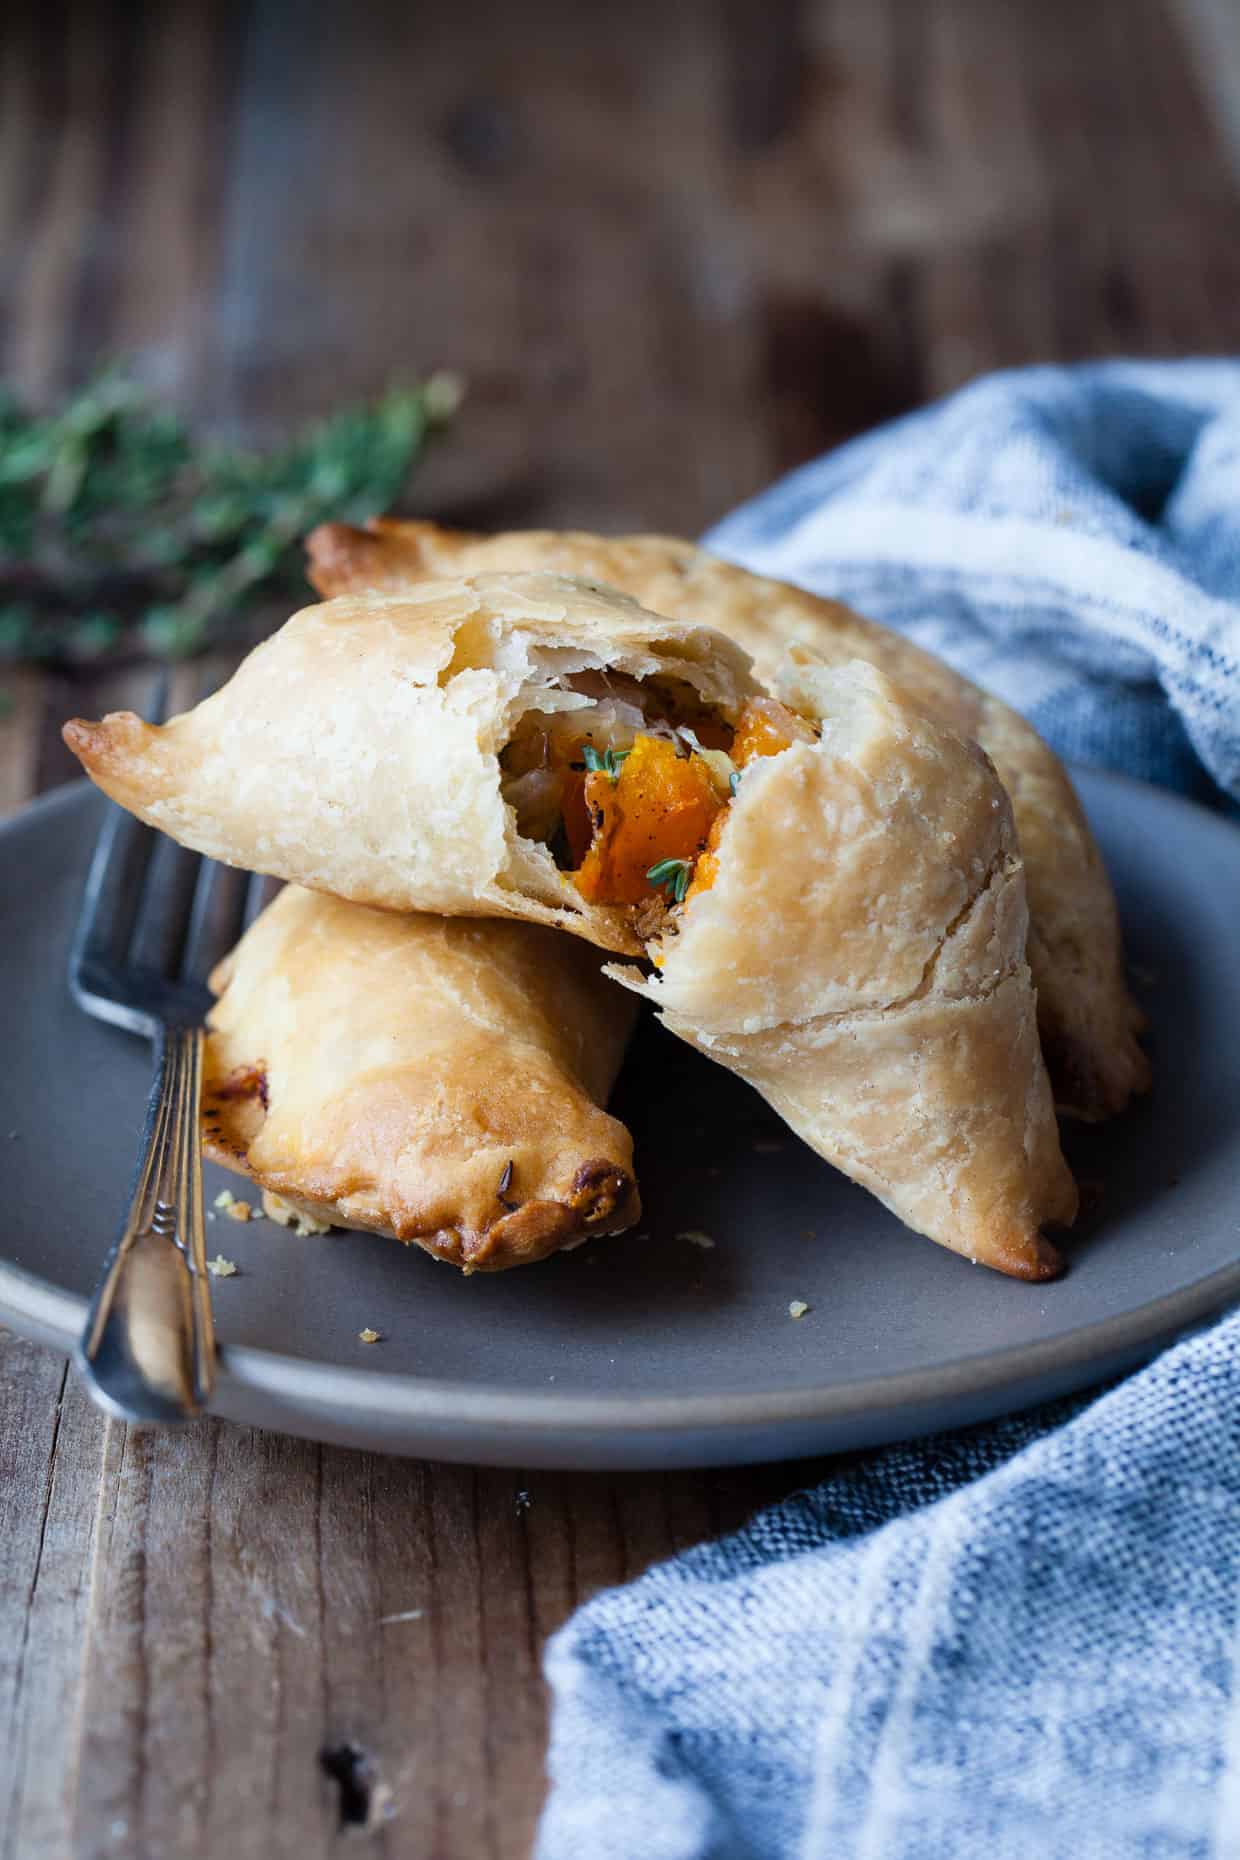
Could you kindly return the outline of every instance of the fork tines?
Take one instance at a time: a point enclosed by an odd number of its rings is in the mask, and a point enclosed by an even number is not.
[[[82,1008],[100,1018],[152,1036],[161,1022],[181,1025],[201,1022],[211,1002],[206,977],[264,905],[272,888],[270,880],[216,863],[185,849],[111,803],[95,850],[72,952],[69,975],[73,992]],[[154,707],[153,720],[162,720],[168,699],[165,679]]]

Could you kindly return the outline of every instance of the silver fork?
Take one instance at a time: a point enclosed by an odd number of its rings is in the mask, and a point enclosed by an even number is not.
[[[172,1422],[189,1418],[208,1404],[215,1372],[215,1341],[205,1250],[201,1157],[203,1023],[210,1000],[205,977],[263,905],[266,881],[202,859],[112,805],[95,850],[70,959],[70,988],[80,1007],[98,1018],[147,1036],[155,1043],[156,1068],[129,1205],[94,1295],[74,1362],[94,1400],[108,1412],[132,1421]],[[154,713],[164,714],[165,684]]]

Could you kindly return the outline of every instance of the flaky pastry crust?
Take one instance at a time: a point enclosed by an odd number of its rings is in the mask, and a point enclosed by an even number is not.
[[[654,946],[662,977],[617,976],[658,1001],[670,1028],[754,1082],[813,1148],[874,1191],[907,1223],[966,1256],[1028,1278],[1048,1277],[1060,1263],[1038,1226],[1075,1212],[1035,1029],[1023,877],[1008,798],[981,748],[933,723],[870,666],[829,667],[801,649],[777,687],[797,711],[825,720],[823,736],[747,764],[722,824],[714,889],[691,897]],[[558,923],[625,955],[647,952],[631,909],[587,903],[542,845],[523,839],[501,794],[500,752],[521,716],[579,703],[569,680],[606,671],[651,681],[673,677],[733,721],[756,690],[743,652],[709,629],[662,620],[623,597],[537,571],[416,584],[397,595],[348,596],[295,616],[210,700],[158,730],[124,716],[66,731],[96,781],[137,813],[202,851],[369,904]],[[366,1226],[383,1220],[348,1177],[329,1194],[275,1176],[259,1151],[272,1115],[245,1152],[263,1184],[306,1205],[337,1199],[345,1218]],[[360,1152],[335,1125],[315,1152],[315,1169]],[[398,1145],[370,1097],[371,1166]],[[244,1077],[264,1059],[249,1031],[244,1050],[229,1055],[229,1076]],[[414,1203],[404,1232],[447,1219]],[[288,1042],[311,1015],[308,1001],[284,1023]],[[322,994],[334,986],[327,961],[313,971]],[[333,956],[347,973],[347,935],[339,936]],[[501,1045],[493,1043],[487,1065],[502,1068]]]
[[[770,678],[785,646],[803,640],[832,663],[858,658],[879,667],[932,718],[984,745],[1012,801],[1023,856],[1031,917],[1028,954],[1037,990],[1040,1039],[1061,1108],[1088,1120],[1112,1115],[1149,1083],[1149,1064],[1135,1036],[1144,1020],[1126,988],[1118,916],[1106,869],[1067,774],[1051,750],[1019,714],[904,638],[857,615],[842,604],[738,568],[685,541],[654,535],[607,538],[576,532],[515,532],[485,538],[425,523],[377,520],[365,530],[327,524],[310,538],[311,578],[323,594],[406,587],[421,577],[499,568],[556,570],[615,586],[657,611],[719,628],[753,656],[759,677]]]
[[[661,619],[626,597],[552,574],[498,574],[419,584],[396,596],[356,594],[301,611],[249,655],[226,685],[195,708],[159,728],[128,712],[65,724],[64,738],[98,786],[142,819],[214,858],[366,905],[449,914],[513,916],[558,926],[620,953],[641,954],[626,913],[587,901],[557,868],[548,848],[522,838],[500,792],[499,752],[526,711],[586,707],[592,700],[560,688],[559,680],[600,671],[677,681],[731,713],[756,689],[746,656],[731,642],[703,627]]]
[[[822,738],[748,765],[726,822],[713,887],[688,899],[675,934],[663,937],[655,976],[612,966],[608,972],[657,1004],[669,1029],[750,1081],[812,1148],[872,1191],[907,1224],[978,1263],[1030,1280],[1054,1276],[1062,1262],[1039,1228],[1075,1218],[1077,1191],[1061,1153],[1052,1097],[1037,1038],[1034,996],[1025,951],[1028,906],[1010,804],[988,758],[975,744],[929,722],[881,673],[862,663],[830,668],[796,648],[775,685],[780,697],[823,722]]]
[[[594,1235],[619,1233],[640,1213],[629,1132],[603,1109],[633,1021],[634,1005],[601,976],[591,950],[537,926],[378,912],[289,886],[273,901],[211,978],[219,998],[210,1016],[204,1071],[204,1128],[207,1153],[323,1221],[395,1236],[471,1272],[523,1265]]]

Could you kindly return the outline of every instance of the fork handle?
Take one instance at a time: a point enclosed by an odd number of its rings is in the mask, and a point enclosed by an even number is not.
[[[128,1212],[105,1264],[74,1361],[96,1403],[112,1414],[131,1421],[171,1422],[189,1418],[205,1406],[213,1385],[215,1350],[203,1220],[200,1121],[203,1045],[202,1027],[165,1027],[159,1035],[157,1072],[148,1107],[142,1150]]]

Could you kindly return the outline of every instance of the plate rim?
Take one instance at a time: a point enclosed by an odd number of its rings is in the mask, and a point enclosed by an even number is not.
[[[812,1422],[841,1423],[872,1410],[890,1415],[913,1405],[930,1407],[967,1396],[985,1396],[1025,1381],[1054,1378],[1091,1363],[1138,1355],[1161,1340],[1172,1339],[1240,1301],[1239,1261],[1121,1316],[1108,1317],[1057,1338],[960,1357],[929,1369],[875,1376],[834,1386],[725,1395],[578,1397],[548,1390],[514,1392],[502,1386],[415,1377],[401,1372],[342,1367],[246,1345],[220,1345],[220,1364],[234,1388],[290,1401],[308,1416],[329,1407],[354,1417],[382,1412],[384,1419],[451,1423],[455,1429],[482,1427],[501,1435],[519,1432],[659,1434],[767,1429]],[[85,1319],[88,1302],[0,1259],[0,1320],[72,1354]]]
[[[884,1438],[908,1437],[904,1412],[969,1399],[984,1401],[1008,1388],[1038,1382],[1082,1387],[1105,1376],[1118,1359],[1135,1361],[1240,1301],[1240,1258],[1130,1311],[1099,1319],[1058,1337],[970,1353],[927,1368],[866,1377],[831,1386],[711,1394],[594,1396],[420,1377],[405,1372],[347,1367],[248,1345],[221,1346],[219,1379],[211,1410],[239,1418],[221,1393],[248,1394],[280,1404],[283,1426],[295,1414],[312,1430],[331,1412],[352,1426],[444,1427],[456,1438],[482,1428],[502,1442],[518,1435],[547,1441],[591,1435],[623,1440],[773,1434],[786,1427],[838,1427],[867,1414],[900,1424]],[[0,1256],[0,1322],[71,1355],[85,1320],[88,1301]],[[1111,770],[1071,766],[1071,776],[1182,812],[1226,836],[1240,832],[1233,821],[1183,795]],[[93,792],[90,782],[78,779],[45,793],[0,821],[0,843],[36,815],[70,810]]]

